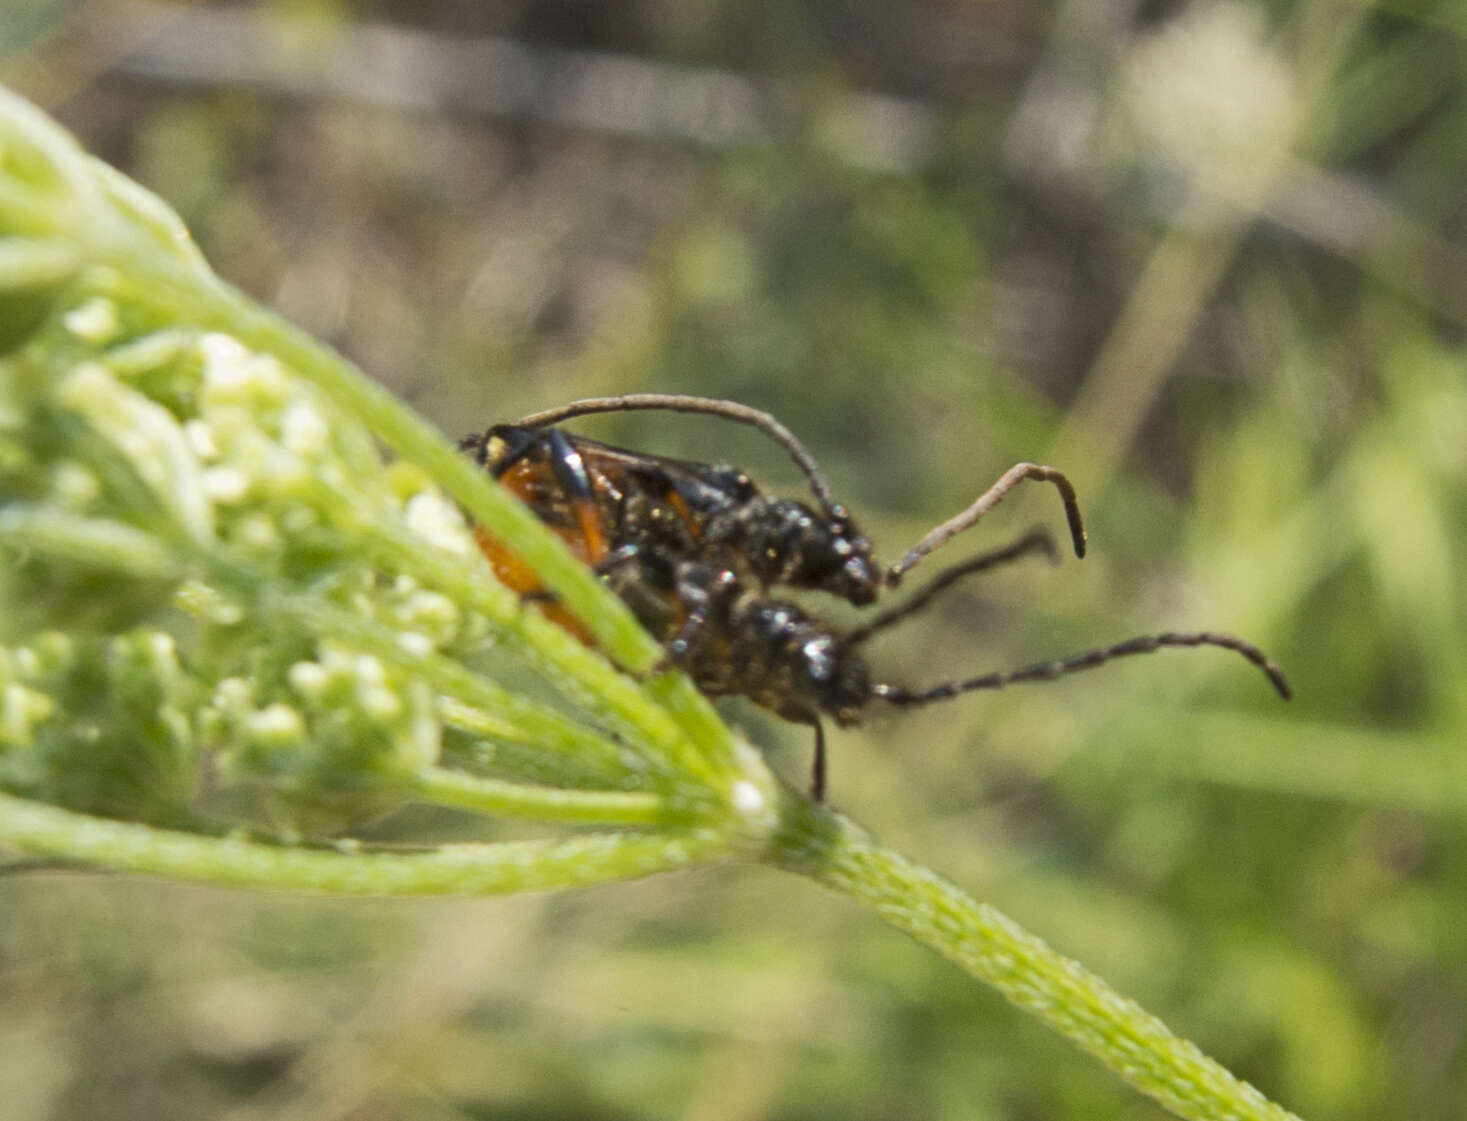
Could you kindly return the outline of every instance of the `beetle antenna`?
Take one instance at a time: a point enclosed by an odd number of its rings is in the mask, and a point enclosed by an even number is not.
[[[556,424],[575,417],[601,413],[643,410],[662,410],[710,415],[756,427],[783,448],[807,479],[814,494],[827,515],[833,516],[838,505],[831,489],[813,456],[798,438],[770,413],[734,401],[690,395],[645,393],[582,399],[523,417],[516,424],[526,427],[539,427]]]
[[[904,620],[924,608],[941,593],[964,577],[1017,560],[1032,553],[1041,553],[1052,563],[1057,563],[1058,556],[1053,537],[1047,529],[1036,528],[1021,538],[1004,547],[953,565],[945,570],[902,604],[879,614],[846,635],[846,640],[853,644],[863,643],[876,633]]]
[[[990,511],[1022,480],[1051,481],[1059,491],[1062,498],[1076,557],[1084,557],[1086,549],[1086,536],[1074,488],[1064,474],[1054,468],[1022,461],[1010,468],[966,509],[932,529],[908,551],[902,560],[889,569],[886,579],[888,586],[896,586],[905,574],[932,552],[975,524]]]
[[[1216,646],[1234,651],[1259,667],[1282,698],[1288,701],[1293,693],[1282,669],[1255,646],[1234,636],[1207,632],[1191,633],[1169,633],[1134,638],[1111,646],[1095,649],[1060,660],[1040,663],[1014,671],[994,673],[965,680],[948,681],[926,689],[914,690],[882,682],[873,686],[873,696],[899,706],[918,706],[945,700],[973,691],[1000,689],[1010,684],[1052,680],[1062,676],[1096,667],[1119,657],[1152,652],[1164,647]]]

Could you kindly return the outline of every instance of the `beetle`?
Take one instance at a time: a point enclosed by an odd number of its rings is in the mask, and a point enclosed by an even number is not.
[[[1029,479],[1054,483],[1063,501],[1074,551],[1083,558],[1087,540],[1073,487],[1059,470],[1028,462],[1013,466],[961,513],[930,530],[894,565],[882,569],[846,507],[836,502],[812,455],[774,416],[734,402],[679,395],[641,394],[577,401],[466,437],[458,445],[523,501],[604,579],[662,645],[669,663],[685,671],[706,696],[738,695],[816,731],[810,794],[823,800],[827,768],[822,716],[844,727],[858,724],[874,702],[912,708],[1014,683],[1048,680],[1126,656],[1169,647],[1217,646],[1237,652],[1260,668],[1283,699],[1292,695],[1283,671],[1254,645],[1231,635],[1208,632],[1169,632],[1144,636],[1021,669],[947,681],[922,689],[873,680],[861,648],[873,635],[914,615],[959,579],[1037,552],[1056,556],[1051,536],[1038,530],[1007,546],[951,566],[915,595],[854,629],[842,629],[775,593],[786,587],[820,591],[866,608],[933,552],[982,519],[1018,483]],[[575,416],[632,409],[701,412],[756,426],[785,448],[810,483],[817,505],[767,495],[738,467],[665,458],[568,434],[558,424]],[[541,588],[533,572],[481,526],[477,540],[499,579],[527,599],[541,601],[550,617],[589,643],[589,634]]]
[[[966,509],[929,531],[895,564],[885,569],[874,560],[870,540],[859,530],[848,508],[836,500],[816,461],[795,435],[770,414],[736,402],[685,395],[632,394],[575,401],[465,439],[459,446],[474,452],[481,463],[493,458],[501,474],[526,457],[549,466],[568,489],[579,475],[620,548],[664,547],[656,517],[647,517],[649,492],[670,501],[688,537],[676,544],[677,551],[748,575],[766,588],[780,585],[828,592],[861,608],[874,602],[884,588],[893,588],[927,556],[975,524],[1023,480],[1049,481],[1060,491],[1076,557],[1085,556],[1086,536],[1075,492],[1065,475],[1051,467],[1021,461],[1009,469]],[[563,421],[592,414],[633,410],[662,410],[705,414],[757,427],[785,450],[809,482],[816,504],[765,495],[745,471],[726,464],[703,464],[635,452],[564,433],[558,426]],[[634,484],[624,504],[620,489],[622,479]],[[488,444],[499,440],[500,454],[489,457]]]

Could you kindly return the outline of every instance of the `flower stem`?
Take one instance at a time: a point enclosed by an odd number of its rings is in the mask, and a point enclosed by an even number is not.
[[[445,846],[421,853],[386,853],[280,847],[243,839],[203,836],[84,815],[0,793],[0,844],[34,855],[126,871],[191,880],[222,886],[361,896],[479,895],[556,889],[637,878],[719,858],[729,851],[729,839],[716,830],[645,833],[595,833],[545,840]]]
[[[852,822],[825,807],[792,800],[784,808],[782,831],[768,859],[856,900],[979,979],[997,988],[1006,998],[1101,1060],[1111,1071],[1178,1116],[1196,1121],[1299,1121],[1296,1117],[1235,1076],[1075,961],[1066,958],[989,905],[975,901],[946,880],[884,848]]]
[[[638,792],[576,790],[535,785],[481,777],[435,766],[414,777],[413,790],[418,797],[438,805],[455,807],[483,814],[532,817],[537,819],[623,825],[666,826],[670,815],[668,800],[660,795]]]

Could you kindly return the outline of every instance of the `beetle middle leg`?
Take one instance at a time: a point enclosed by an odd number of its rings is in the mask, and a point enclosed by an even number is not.
[[[918,592],[904,602],[875,616],[846,635],[847,641],[856,644],[867,641],[872,635],[905,620],[925,608],[942,593],[965,577],[1018,560],[1033,553],[1043,554],[1053,563],[1057,562],[1058,556],[1052,534],[1042,528],[1036,528],[1021,538],[1003,547],[954,564],[943,571]]]

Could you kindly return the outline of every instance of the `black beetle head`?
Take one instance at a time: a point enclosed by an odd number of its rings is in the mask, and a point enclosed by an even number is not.
[[[868,668],[864,660],[851,648],[844,644],[834,635],[824,634],[807,640],[799,649],[800,667],[815,705],[842,726],[857,723],[872,694]]]
[[[857,606],[866,606],[874,601],[883,577],[872,555],[871,542],[859,531],[847,510],[841,506],[834,506],[825,527],[828,538],[824,553],[826,564],[819,586]]]

